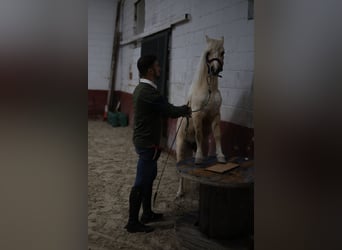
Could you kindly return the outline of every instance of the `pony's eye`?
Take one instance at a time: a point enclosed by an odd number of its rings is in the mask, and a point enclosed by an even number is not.
[[[225,52],[223,52],[225,51],[221,52],[221,56],[224,56]]]

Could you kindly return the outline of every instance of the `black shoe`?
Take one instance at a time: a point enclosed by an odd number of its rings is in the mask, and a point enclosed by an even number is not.
[[[147,226],[139,222],[135,222],[137,223],[128,223],[125,227],[126,230],[131,233],[142,232],[148,233],[153,231],[154,229],[153,227],[149,226]]]
[[[142,200],[142,192],[140,187],[132,187],[130,194],[129,201],[129,217],[127,225],[125,227],[127,231],[131,233],[138,232],[150,232],[154,229],[150,227],[143,224],[139,222],[138,218],[139,216],[139,212]]]
[[[154,213],[151,208],[151,204],[152,192],[153,183],[150,184],[152,185],[146,186],[144,187],[143,192],[143,198],[142,202],[143,206],[143,212],[140,221],[145,224],[147,223],[154,222],[162,220],[163,216],[163,214],[159,213]]]
[[[155,222],[163,220],[163,214],[159,213],[155,213],[151,211],[149,214],[145,214],[143,213],[141,217],[141,220],[140,221],[145,224],[152,222]]]

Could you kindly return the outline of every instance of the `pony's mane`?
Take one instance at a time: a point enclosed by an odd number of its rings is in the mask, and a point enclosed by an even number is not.
[[[195,87],[201,88],[201,84],[206,83],[207,79],[208,73],[206,61],[206,56],[207,52],[211,49],[218,50],[222,45],[223,47],[223,36],[221,40],[213,39],[206,37],[207,39],[207,46],[205,50],[203,51],[201,56],[196,70],[189,90],[188,95],[188,101],[190,101],[193,92]]]
[[[205,60],[206,60],[205,56],[207,52],[207,50],[205,50],[202,54],[201,56],[196,70],[190,87],[188,95],[188,100],[190,100],[190,98],[193,92],[193,89],[196,85],[197,84],[203,81],[204,78],[206,81],[207,73],[207,68]]]

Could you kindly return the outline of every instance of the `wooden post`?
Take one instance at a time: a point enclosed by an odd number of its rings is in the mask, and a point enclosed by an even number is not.
[[[120,29],[119,25],[120,25],[121,10],[122,0],[119,0],[117,4],[116,18],[115,25],[114,39],[113,46],[112,58],[111,73],[111,84],[109,94],[108,92],[109,98],[108,96],[109,102],[109,109],[110,111],[114,111],[114,92],[116,76],[119,48],[121,36]]]

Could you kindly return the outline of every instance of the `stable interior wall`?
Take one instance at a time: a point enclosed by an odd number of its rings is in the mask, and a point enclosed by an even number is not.
[[[104,113],[104,107],[107,103],[108,91],[110,87],[111,77],[111,70],[112,52],[114,35],[117,0],[88,0],[88,116],[95,116]]]
[[[157,1],[145,0],[145,12],[144,29],[140,37],[165,28],[186,14],[189,14],[190,20],[173,25],[170,40],[168,94],[168,100],[175,105],[185,105],[193,76],[201,55],[206,46],[205,35],[219,39],[224,36],[225,55],[223,77],[219,79],[219,87],[223,100],[221,111],[221,119],[222,141],[224,152],[229,155],[236,154],[251,154],[250,149],[253,142],[253,88],[254,66],[254,19],[248,19],[248,0],[215,0],[211,1],[199,0],[176,0],[172,1],[164,0]],[[137,35],[134,30],[135,23],[134,16],[135,0],[126,0],[124,4],[121,19],[121,30],[122,34],[117,75],[115,85],[117,99],[131,108],[123,107],[130,116],[130,122],[133,122],[132,111],[132,100],[131,95],[139,79],[136,63],[140,56],[141,44],[139,39],[133,40]],[[170,147],[175,131],[176,120],[168,120],[168,136],[167,143]],[[213,138],[210,138],[210,145],[208,149],[211,153],[214,149]]]

